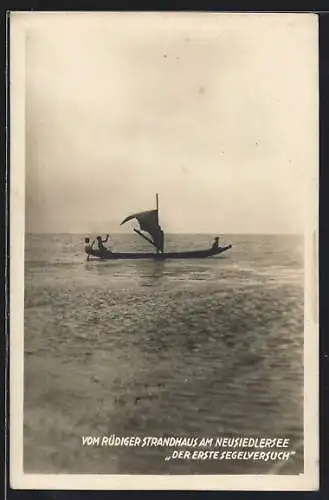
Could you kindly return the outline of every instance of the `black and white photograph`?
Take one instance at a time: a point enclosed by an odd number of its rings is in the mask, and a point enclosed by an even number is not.
[[[11,431],[11,480],[13,487],[29,489],[195,489],[310,490],[318,488],[318,363],[317,262],[318,204],[318,24],[314,14],[135,12],[14,12],[10,17],[11,189],[10,211]]]

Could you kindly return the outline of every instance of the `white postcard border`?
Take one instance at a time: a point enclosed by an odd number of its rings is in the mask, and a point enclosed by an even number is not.
[[[317,272],[318,240],[318,174],[311,169],[309,177],[305,219],[305,333],[304,356],[305,363],[304,408],[304,461],[305,473],[296,476],[278,475],[189,475],[185,476],[153,475],[100,475],[24,474],[23,467],[24,329],[24,261],[25,209],[25,42],[28,28],[38,23],[49,22],[49,18],[63,13],[18,12],[11,14],[10,33],[10,107],[11,111],[10,176],[10,486],[15,489],[120,490],[217,490],[302,491],[318,489],[319,425],[319,376],[318,353],[319,344],[318,333],[318,276]],[[314,160],[318,166],[319,157],[318,144],[318,123],[317,119],[318,97],[316,90],[318,83],[318,67],[315,59],[313,71],[316,76],[314,104],[316,111],[312,128],[314,135]],[[279,15],[304,16],[314,31],[314,51],[317,46],[317,16],[312,14],[281,14]],[[100,13],[71,13],[70,16],[92,16]],[[203,22],[208,15],[236,16],[240,14],[201,14]],[[128,15],[148,16],[152,13],[116,14],[117,17]],[[253,15],[274,15],[272,14],[249,14]],[[168,15],[181,15],[170,12]]]

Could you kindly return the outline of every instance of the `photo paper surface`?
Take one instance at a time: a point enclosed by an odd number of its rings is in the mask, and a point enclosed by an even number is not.
[[[22,489],[311,490],[318,488],[318,275],[318,29],[316,14],[281,14],[18,12],[10,14],[10,281],[10,417],[11,487]]]

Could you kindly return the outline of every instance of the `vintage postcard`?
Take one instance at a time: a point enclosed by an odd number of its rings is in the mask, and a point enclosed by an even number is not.
[[[10,482],[15,489],[317,490],[318,486],[318,143],[318,21],[314,14],[117,13],[83,12],[15,12],[10,14],[10,410]]]

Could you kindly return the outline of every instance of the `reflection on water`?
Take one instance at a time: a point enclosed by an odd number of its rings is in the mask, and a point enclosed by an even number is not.
[[[300,242],[297,238],[234,236],[226,239],[233,242],[233,248],[225,256],[195,261],[156,261],[150,260],[89,262],[77,251],[82,235],[31,237],[26,259],[25,322],[25,469],[29,472],[100,473],[269,473],[271,464],[220,462],[163,462],[163,450],[158,448],[110,449],[99,448],[85,449],[80,446],[81,435],[94,433],[125,435],[175,435],[216,436],[220,434],[249,435],[284,435],[299,443],[302,438],[303,390],[303,278]],[[209,244],[208,235],[186,235],[171,237],[171,249],[202,248]],[[118,250],[136,250],[134,239],[116,236]],[[302,451],[281,473],[302,471]]]
[[[126,261],[94,261],[86,263],[85,266],[86,271],[92,272],[103,276],[108,275],[116,277],[131,275],[132,274],[141,278],[152,278],[149,280],[150,286],[154,280],[161,278],[166,274],[165,261],[149,260],[140,260],[130,261]],[[125,263],[120,265],[119,262],[123,262]]]

